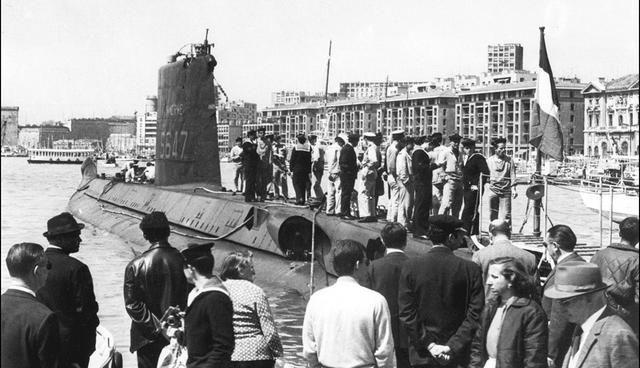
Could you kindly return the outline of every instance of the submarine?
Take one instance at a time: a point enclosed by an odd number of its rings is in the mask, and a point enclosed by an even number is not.
[[[204,43],[192,45],[192,53],[173,55],[167,64],[159,68],[158,79],[158,110],[156,150],[156,176],[154,184],[125,183],[121,179],[98,176],[96,163],[88,158],[82,166],[82,181],[68,203],[68,210],[81,220],[119,236],[130,244],[134,253],[140,253],[149,246],[138,226],[143,216],[153,211],[164,211],[170,223],[172,232],[169,241],[175,248],[182,249],[189,243],[214,242],[213,253],[218,268],[229,251],[250,250],[253,254],[257,281],[275,286],[296,290],[307,296],[315,290],[332,284],[337,277],[332,265],[332,246],[337,240],[350,239],[365,245],[377,241],[384,223],[362,223],[347,221],[321,213],[321,207],[314,209],[281,202],[245,202],[241,196],[234,196],[222,188],[216,124],[217,90],[214,84],[214,72],[217,62],[211,52],[212,46],[205,37]],[[406,251],[410,257],[424,253],[432,247],[430,242],[423,240],[408,239]]]

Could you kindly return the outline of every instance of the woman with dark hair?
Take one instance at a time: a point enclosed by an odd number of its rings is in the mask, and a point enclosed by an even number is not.
[[[533,278],[529,276],[523,264],[511,257],[501,257],[490,261],[486,284],[489,289],[489,299],[483,311],[480,327],[477,331],[472,343],[470,367],[476,368],[523,367],[547,367],[547,345],[548,335],[547,318],[540,305],[533,300],[536,290]]]
[[[230,295],[233,305],[233,323],[235,339],[235,347],[231,359],[231,367],[243,368],[247,367],[268,368],[274,367],[276,357],[282,356],[282,346],[266,296],[263,290],[253,283],[255,272],[253,264],[253,254],[248,251],[230,253],[225,259],[222,266],[221,277]]]

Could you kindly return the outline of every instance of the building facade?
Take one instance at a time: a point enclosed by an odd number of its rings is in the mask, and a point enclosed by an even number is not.
[[[18,126],[19,120],[19,107],[15,106],[1,106],[1,128],[2,146],[14,146],[18,145],[19,137],[19,130]]]
[[[19,140],[18,138],[19,145],[29,149],[36,148],[54,148],[54,142],[62,140],[71,140],[71,134],[69,128],[60,124],[48,125],[29,125],[20,127],[19,132]]]
[[[100,142],[101,148],[106,148],[111,134],[129,134],[135,137],[136,131],[136,117],[112,117],[109,118],[75,119],[71,119],[71,139],[77,140],[82,139],[96,140]]]
[[[638,115],[639,109],[639,74],[632,74],[607,82],[602,79],[597,82],[590,83],[582,92],[584,99],[584,131],[585,155],[592,157],[607,157],[611,155],[638,155],[639,133]]]
[[[523,66],[523,48],[520,44],[512,43],[506,43],[508,44],[488,45],[488,64],[487,71],[490,73],[498,73],[510,70],[522,70]]]
[[[339,93],[342,98],[351,99],[358,99],[374,97],[385,97],[385,91],[390,87],[410,87],[414,85],[428,85],[430,82],[396,82],[390,81],[388,82],[348,82],[340,83],[340,91]]]
[[[503,137],[507,140],[507,154],[528,160],[534,149],[528,142],[537,132],[533,131],[532,126],[537,117],[537,113],[534,101],[536,82],[527,82],[507,84],[500,84],[468,91],[463,91],[458,94],[458,101],[455,106],[455,129],[460,135],[474,139],[485,155],[491,154],[490,145],[492,138]],[[579,154],[583,152],[583,123],[584,115],[582,94],[583,84],[567,83],[560,82],[556,84],[560,106],[559,114],[563,136],[564,150],[566,154]]]
[[[146,96],[145,103],[142,113],[136,113],[136,137],[135,141],[136,149],[139,154],[146,155],[154,154],[156,146],[157,126],[157,96]]]
[[[236,138],[243,136],[243,132],[246,126],[248,132],[251,127],[256,125],[257,119],[257,104],[243,101],[230,101],[232,102],[218,103],[217,115],[218,148],[221,156],[228,154],[231,148],[235,143]]]

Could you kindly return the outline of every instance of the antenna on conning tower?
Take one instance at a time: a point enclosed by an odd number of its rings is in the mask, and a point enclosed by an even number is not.
[[[208,42],[208,36],[209,30],[207,27],[206,31],[205,38],[203,43],[195,46],[195,52],[197,56],[200,55],[208,55],[210,54],[210,50],[213,45],[212,43],[211,46]]]

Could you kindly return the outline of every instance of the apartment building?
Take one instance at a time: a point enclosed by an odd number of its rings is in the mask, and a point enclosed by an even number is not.
[[[582,93],[584,97],[584,135],[585,155],[592,157],[606,157],[614,154],[625,155],[638,155],[639,133],[638,115],[639,109],[639,74],[632,74],[606,82],[603,77],[599,81],[589,83]]]
[[[218,148],[220,153],[220,157],[228,153],[235,143],[235,139],[242,136],[246,136],[246,131],[252,129],[251,127],[256,125],[257,121],[257,104],[239,100],[219,104],[216,116],[217,120]]]
[[[490,73],[497,73],[509,70],[523,70],[523,48],[520,44],[512,43],[508,43],[506,44],[488,45],[488,64],[487,71]]]
[[[414,85],[428,85],[430,82],[396,82],[391,81],[387,82],[348,82],[340,83],[340,96],[349,99],[360,99],[374,97],[385,97],[385,90],[391,87],[411,87]]]
[[[136,113],[136,148],[139,154],[148,154],[155,153],[156,148],[157,126],[157,96],[146,96],[145,103],[142,113]]]

